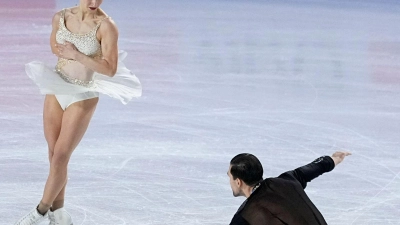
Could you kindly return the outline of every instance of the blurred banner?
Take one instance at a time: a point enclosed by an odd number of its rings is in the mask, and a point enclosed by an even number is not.
[[[54,9],[56,5],[56,4],[55,0],[44,0],[36,1],[18,0],[0,0],[0,8],[2,9],[7,8],[11,8],[30,9],[38,8],[47,9]]]

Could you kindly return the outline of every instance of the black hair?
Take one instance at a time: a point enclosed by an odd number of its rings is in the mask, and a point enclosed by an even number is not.
[[[234,180],[238,178],[244,181],[247,185],[251,186],[255,186],[257,184],[262,181],[263,172],[263,168],[259,160],[254,155],[247,153],[243,153],[235,156],[230,162],[231,168],[230,173],[231,173]]]

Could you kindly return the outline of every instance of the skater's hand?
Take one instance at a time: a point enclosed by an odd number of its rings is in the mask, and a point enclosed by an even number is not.
[[[331,157],[333,160],[335,164],[335,166],[342,162],[346,156],[351,155],[351,153],[350,152],[342,151],[344,152],[340,151],[338,151],[334,153]]]
[[[71,43],[66,41],[64,44],[58,44],[57,42],[56,46],[58,51],[57,56],[61,58],[70,59],[76,59],[76,55],[80,53],[79,52],[75,46]]]

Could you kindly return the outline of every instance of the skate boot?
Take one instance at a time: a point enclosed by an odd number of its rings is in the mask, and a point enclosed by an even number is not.
[[[49,211],[48,213],[50,222],[49,225],[73,225],[72,220],[70,214],[63,208],[59,208],[61,209],[58,209],[53,212]]]
[[[55,224],[55,219],[54,212],[53,212],[49,210],[48,213],[48,217],[50,222],[49,225],[55,225],[56,223]]]
[[[17,222],[16,221],[15,225],[36,225],[40,223],[42,221],[47,217],[47,212],[45,215],[41,215],[37,210],[36,208],[35,208]]]

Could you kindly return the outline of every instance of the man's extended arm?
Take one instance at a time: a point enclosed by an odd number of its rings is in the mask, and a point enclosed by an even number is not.
[[[307,185],[307,182],[309,182],[323,173],[331,171],[338,164],[342,162],[345,157],[352,153],[346,152],[336,152],[331,156],[326,156],[320,157],[315,160],[311,163],[291,171],[286,172],[280,175],[279,178],[288,179],[293,180],[294,179],[298,181],[304,189]]]

